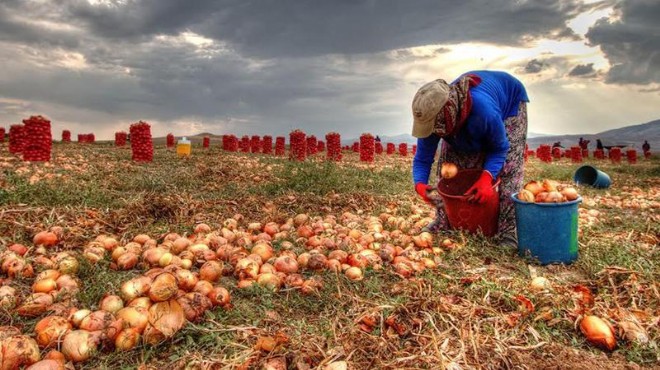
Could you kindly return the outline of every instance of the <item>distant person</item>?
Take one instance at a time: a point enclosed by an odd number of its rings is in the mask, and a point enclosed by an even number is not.
[[[450,84],[441,79],[434,80],[422,86],[415,95],[412,104],[413,122],[412,135],[418,138],[417,149],[413,162],[413,179],[417,193],[428,203],[427,191],[436,187],[440,176],[440,169],[443,162],[455,163],[460,169],[481,169],[480,177],[465,194],[472,203],[482,203],[497,196],[492,186],[498,177],[501,181],[499,198],[500,204],[497,239],[501,244],[517,246],[514,206],[510,196],[522,187],[523,179],[524,153],[528,123],[526,104],[529,100],[524,85],[518,80],[505,72],[487,71],[472,71],[464,74]],[[436,219],[424,229],[435,233],[450,227],[443,204],[436,204]],[[427,185],[437,149],[440,143],[440,152],[437,179],[432,182],[433,186]]]
[[[604,148],[604,147],[601,140],[599,139],[597,139],[596,146],[597,144],[597,149],[599,150],[603,150]]]
[[[379,136],[377,135],[375,139],[375,142],[381,142],[381,140]]]
[[[580,136],[579,142],[580,143],[578,143],[581,149],[586,150],[588,149],[588,145],[590,142],[590,140],[585,140],[581,137]]]
[[[562,146],[560,141],[556,142],[552,145],[552,147],[553,149],[557,147],[559,148],[563,148],[563,146]]]
[[[647,140],[645,140],[642,146],[642,149],[644,153],[645,154],[649,152],[650,152],[650,145]]]

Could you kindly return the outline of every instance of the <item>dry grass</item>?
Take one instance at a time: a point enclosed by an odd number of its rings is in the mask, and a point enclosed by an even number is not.
[[[295,291],[237,290],[233,279],[224,278],[223,285],[231,287],[234,309],[208,312],[204,322],[189,325],[168,342],[155,347],[143,346],[131,353],[106,353],[78,367],[83,368],[201,369],[230,368],[258,368],[275,358],[284,359],[290,369],[320,368],[334,361],[346,361],[350,368],[417,369],[457,369],[622,368],[659,366],[660,270],[659,236],[660,168],[657,158],[634,166],[597,164],[612,176],[615,185],[610,190],[580,189],[586,201],[580,207],[601,212],[597,219],[581,218],[580,259],[571,266],[538,266],[482,238],[452,232],[441,235],[458,241],[459,247],[443,255],[439,268],[405,280],[386,270],[368,270],[362,283],[351,282],[344,277],[326,273],[324,287],[317,296],[304,296]],[[374,165],[362,165],[352,153],[339,165],[327,164],[318,157],[302,164],[248,154],[227,154],[217,149],[196,149],[191,160],[180,160],[170,151],[158,148],[154,164],[138,165],[130,163],[130,151],[104,146],[54,145],[55,159],[50,165],[26,165],[9,157],[5,144],[0,149],[0,251],[13,242],[30,242],[32,234],[55,224],[66,228],[62,249],[76,250],[103,232],[127,240],[142,232],[157,237],[169,232],[190,233],[194,223],[205,222],[216,228],[227,218],[240,212],[247,222],[283,221],[297,213],[340,216],[347,211],[365,216],[387,211],[406,216],[421,206],[431,215],[433,210],[418,201],[410,187],[410,158],[380,157]],[[585,311],[604,317],[615,324],[627,314],[634,313],[648,333],[649,343],[641,346],[622,339],[618,350],[607,354],[589,345],[574,324]],[[80,306],[94,305],[104,292],[116,290],[120,282],[132,274],[115,272],[102,265],[85,266],[80,274],[86,292],[77,298]],[[528,179],[545,177],[569,182],[576,166],[566,162],[548,165],[531,160],[526,169]],[[535,273],[551,280],[553,291],[533,292],[528,284]],[[278,347],[270,353],[254,349],[258,338],[267,336],[277,339]],[[22,322],[10,313],[0,313],[0,324],[21,324],[28,333],[35,321]],[[585,290],[594,296],[593,304],[584,301]],[[375,324],[367,331],[360,324],[366,319]]]

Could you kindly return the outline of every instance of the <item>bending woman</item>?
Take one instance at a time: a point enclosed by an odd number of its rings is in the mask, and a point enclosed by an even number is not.
[[[517,245],[514,207],[510,196],[521,188],[523,179],[524,158],[527,130],[527,117],[526,104],[529,100],[525,88],[521,82],[505,72],[489,71],[474,71],[466,73],[450,84],[440,79],[428,83],[421,87],[414,97],[412,105],[413,121],[412,135],[418,138],[416,154],[413,161],[413,179],[417,193],[428,203],[427,191],[437,187],[441,163],[452,162],[462,169],[483,169],[479,179],[466,193],[473,202],[482,203],[497,194],[491,189],[496,178],[501,180],[499,187],[500,206],[498,222],[498,239],[502,244]],[[436,218],[426,229],[432,232],[450,228],[442,203],[438,204]],[[437,174],[431,187],[428,182],[437,149],[442,138]]]

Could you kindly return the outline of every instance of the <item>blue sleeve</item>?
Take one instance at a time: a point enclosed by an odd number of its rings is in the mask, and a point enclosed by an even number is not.
[[[504,166],[510,145],[506,133],[504,123],[499,119],[491,119],[489,123],[486,138],[486,155],[484,165],[484,169],[490,172],[495,180],[496,179]]]
[[[440,138],[438,135],[433,134],[426,138],[418,138],[417,143],[417,150],[413,161],[412,172],[414,185],[420,182],[428,184],[429,177]]]

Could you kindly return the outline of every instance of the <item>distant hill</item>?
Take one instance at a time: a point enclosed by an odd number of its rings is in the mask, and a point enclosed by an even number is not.
[[[595,134],[561,135],[546,136],[531,138],[527,140],[530,148],[535,148],[542,144],[551,144],[558,141],[565,147],[576,145],[580,137],[586,140],[590,140],[589,149],[595,148],[596,143],[596,139],[600,139],[605,146],[614,145],[625,145],[640,150],[644,140],[648,140],[652,150],[656,151],[660,149],[660,119],[646,123],[623,127],[602,132]]]
[[[604,145],[623,145],[632,147],[641,150],[641,144],[647,139],[653,150],[660,150],[660,119],[650,122],[606,131],[596,134],[556,135],[552,135],[530,132],[527,141],[532,150],[542,144],[551,144],[555,142],[560,141],[564,147],[569,147],[577,144],[580,137],[591,141],[588,148],[595,148],[596,143],[596,139],[600,138]],[[416,138],[409,134],[402,134],[393,136],[380,136],[382,143],[386,142],[416,144]],[[354,142],[359,141],[359,137],[342,140],[342,145],[350,145]]]

